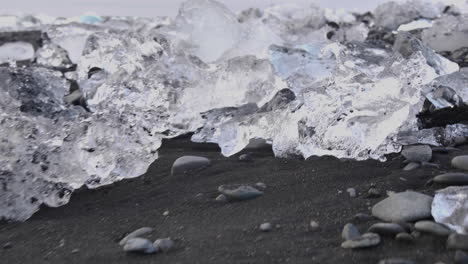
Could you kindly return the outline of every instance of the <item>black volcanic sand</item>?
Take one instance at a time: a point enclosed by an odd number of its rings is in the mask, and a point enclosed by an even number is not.
[[[73,195],[69,204],[59,208],[43,208],[25,223],[0,223],[0,263],[211,263],[377,263],[380,259],[392,257],[406,258],[422,264],[441,262],[452,263],[454,253],[445,249],[445,239],[424,235],[411,244],[406,244],[387,237],[375,248],[360,250],[341,249],[341,229],[347,222],[353,222],[363,231],[378,220],[360,221],[352,219],[356,213],[370,213],[371,206],[385,197],[385,191],[402,191],[410,189],[432,195],[439,186],[426,186],[426,181],[436,174],[452,170],[450,166],[450,157],[468,152],[468,147],[462,147],[461,151],[444,154],[434,154],[434,162],[441,164],[441,169],[423,168],[410,172],[402,172],[402,158],[397,154],[389,156],[387,162],[369,161],[341,161],[333,157],[312,157],[307,160],[274,158],[270,150],[254,151],[254,162],[244,163],[237,160],[238,155],[227,158],[221,155],[218,148],[212,145],[190,143],[186,138],[164,142],[158,159],[144,176],[124,181],[96,190],[79,190]],[[126,254],[117,243],[125,234],[143,226],[155,227],[155,232],[147,237],[153,240],[157,238],[170,237],[176,241],[175,249],[165,254],[145,255]],[[250,201],[223,204],[215,201],[217,187],[222,184],[264,182],[268,187],[264,196]],[[170,176],[170,169],[174,160],[183,155],[198,155],[212,159],[212,167],[192,175]],[[366,198],[365,192],[374,184],[384,194],[379,198]],[[264,222],[270,222],[276,227],[269,233],[261,233],[257,227]],[[359,197],[351,199],[346,191],[350,186],[358,189]],[[313,231],[309,226],[311,219],[320,222],[320,229]],[[6,249],[1,247],[10,241],[13,247]],[[167,209],[171,213],[167,216],[162,215]]]

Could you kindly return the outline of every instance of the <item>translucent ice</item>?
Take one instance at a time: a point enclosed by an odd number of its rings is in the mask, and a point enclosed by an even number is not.
[[[446,15],[434,21],[433,26],[429,28],[424,30],[421,35],[421,38],[424,43],[436,51],[454,51],[464,47],[468,47],[468,14],[464,14],[459,16],[454,16]]]
[[[32,60],[34,57],[34,50],[33,46],[29,43],[25,42],[9,42],[11,43],[6,43],[0,46],[0,64],[3,63],[7,62],[11,60],[13,61],[17,61]]]
[[[468,187],[449,187],[442,190],[437,191],[434,198],[431,211],[435,221],[439,223],[443,224],[447,226],[458,233],[463,234],[468,234]]]

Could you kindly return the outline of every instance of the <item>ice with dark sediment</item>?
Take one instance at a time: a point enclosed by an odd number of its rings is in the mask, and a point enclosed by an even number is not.
[[[419,40],[419,34],[439,28],[437,21],[453,14],[443,14],[438,6],[422,6],[416,1],[387,5],[392,17],[382,11],[386,6],[377,8],[374,17],[312,6],[283,5],[261,9],[252,9],[236,14],[223,5],[211,0],[191,0],[184,3],[175,18],[145,18],[87,15],[76,18],[58,18],[26,16],[2,16],[0,30],[6,32],[40,30],[43,35],[41,45],[25,37],[8,42],[23,48],[16,57],[9,57],[0,68],[0,180],[4,189],[0,194],[0,218],[26,220],[42,205],[58,206],[66,203],[74,190],[84,185],[93,188],[123,179],[142,175],[156,158],[162,139],[193,132],[192,141],[218,143],[224,156],[230,156],[246,148],[251,141],[262,140],[271,144],[276,156],[300,155],[306,158],[313,155],[332,155],[342,158],[385,160],[385,154],[399,151],[402,145],[418,143],[437,145],[446,145],[467,133],[468,127],[460,124],[420,131],[417,115],[422,109],[426,98],[438,108],[466,102],[463,86],[464,75],[458,71],[459,66],[435,52],[430,39]],[[394,32],[398,27],[419,19],[435,20],[432,27],[404,32]],[[378,42],[368,34],[381,26],[395,41]],[[465,21],[454,19],[455,23],[462,25]],[[20,64],[27,56],[29,64]]]

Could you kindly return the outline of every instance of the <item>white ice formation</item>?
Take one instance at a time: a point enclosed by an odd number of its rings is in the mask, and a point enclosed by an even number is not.
[[[432,204],[432,215],[436,222],[443,224],[447,226],[458,233],[463,234],[468,234],[468,187],[449,187],[442,190],[437,191]]]
[[[374,16],[308,6],[280,5],[261,10],[249,9],[237,15],[221,4],[211,0],[189,0],[182,5],[176,18],[103,17],[88,15],[73,19],[28,16],[18,17],[0,17],[0,47],[15,47],[17,57],[9,57],[0,68],[0,218],[22,220],[29,218],[41,205],[56,206],[66,204],[72,191],[84,185],[93,188],[123,179],[142,175],[156,158],[162,139],[192,133],[192,141],[218,143],[225,156],[236,154],[254,140],[266,140],[277,156],[301,155],[306,158],[313,155],[332,155],[342,158],[385,160],[385,154],[399,151],[402,145],[429,141],[435,145],[445,144],[435,132],[443,132],[447,140],[468,130],[461,124],[421,131],[417,114],[423,111],[426,98],[437,108],[460,106],[468,99],[462,83],[466,76],[458,72],[459,66],[434,51],[443,51],[447,57],[467,46],[462,37],[455,37],[453,47],[439,49],[439,39],[431,39],[439,34],[439,20],[452,19],[451,28],[456,28],[463,34],[461,14],[446,13],[437,5],[424,6],[420,1],[383,5],[376,9]],[[400,26],[423,18],[433,24],[403,32],[394,31]],[[29,36],[32,31],[41,32],[40,45]],[[465,57],[457,55],[463,64]]]

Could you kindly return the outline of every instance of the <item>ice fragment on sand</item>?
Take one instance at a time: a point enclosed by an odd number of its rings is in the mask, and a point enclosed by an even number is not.
[[[437,191],[434,198],[431,211],[435,221],[449,227],[450,228],[460,234],[468,234],[468,187],[449,187],[442,190]]]

